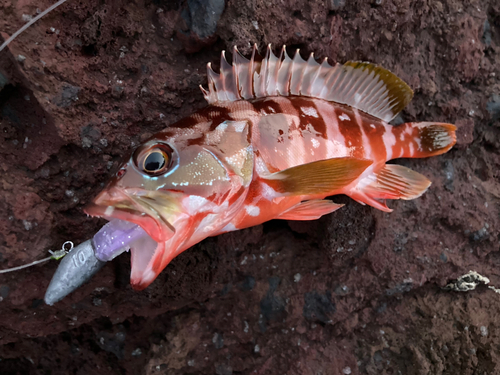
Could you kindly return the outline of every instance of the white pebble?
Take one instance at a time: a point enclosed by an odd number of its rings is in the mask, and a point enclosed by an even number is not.
[[[488,336],[488,328],[485,326],[481,326],[480,329],[481,335],[484,337]]]

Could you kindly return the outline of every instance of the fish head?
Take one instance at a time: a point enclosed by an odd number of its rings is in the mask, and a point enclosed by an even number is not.
[[[137,224],[149,235],[131,244],[131,283],[134,289],[141,290],[148,286],[176,255],[205,238],[221,230],[237,212],[246,195],[253,174],[253,152],[250,140],[249,125],[245,122],[227,121],[212,129],[194,129],[173,128],[157,134],[142,144],[125,158],[106,186],[84,210],[87,214],[108,219],[119,219]]]

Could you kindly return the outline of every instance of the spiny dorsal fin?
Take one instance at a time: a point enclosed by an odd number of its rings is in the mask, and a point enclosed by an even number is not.
[[[325,58],[321,64],[317,63],[312,53],[307,61],[303,60],[297,50],[293,59],[289,58],[284,45],[278,58],[274,55],[269,44],[264,59],[259,55],[255,44],[250,60],[243,57],[235,46],[233,50],[233,62],[231,66],[227,61],[223,50],[221,57],[220,74],[215,73],[209,63],[207,68],[208,90],[201,88],[205,97],[209,104],[220,102],[280,95],[284,96],[299,95],[318,98],[351,106],[385,121],[390,121],[412,100],[413,92],[407,84],[391,72],[379,66],[366,62],[348,62],[343,65],[337,64],[331,66]]]

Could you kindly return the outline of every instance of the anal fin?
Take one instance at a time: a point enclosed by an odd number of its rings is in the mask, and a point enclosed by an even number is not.
[[[296,166],[274,173],[268,177],[262,180],[271,186],[277,192],[289,195],[329,195],[339,190],[348,185],[361,175],[364,170],[373,163],[371,160],[344,157],[342,158],[335,158],[313,162]]]
[[[277,219],[290,220],[315,220],[319,218],[324,215],[331,213],[344,206],[343,204],[337,204],[330,200],[322,200],[317,199],[299,203],[284,212],[277,217]]]
[[[368,177],[371,181],[353,194],[350,194],[352,198],[358,201],[387,212],[393,211],[387,207],[385,203],[385,199],[399,199],[410,200],[420,197],[427,189],[431,185],[431,181],[421,174],[403,166],[391,164],[386,164],[383,168],[373,175]],[[361,181],[360,184],[363,185],[365,181]]]

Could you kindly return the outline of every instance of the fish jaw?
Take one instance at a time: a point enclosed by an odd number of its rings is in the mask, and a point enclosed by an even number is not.
[[[143,290],[153,282],[162,270],[163,269],[153,268],[152,264],[163,258],[165,251],[165,242],[157,242],[150,238],[144,237],[131,246],[131,270],[130,283],[133,289],[137,291]]]
[[[208,237],[219,233],[234,217],[240,211],[249,189],[235,189],[237,192],[230,206],[229,199],[220,204],[199,196],[185,196],[182,203],[183,214],[178,216],[177,220],[172,223],[175,227],[175,234],[165,242],[152,243],[148,238],[143,238],[141,243],[131,247],[132,262],[131,282],[132,288],[136,290],[142,290],[149,286],[170,262],[181,253],[197,243]],[[144,260],[150,256],[150,260],[145,265]]]
[[[175,228],[158,212],[151,208],[151,204],[146,204],[144,200],[147,195],[139,196],[135,196],[118,188],[112,188],[103,191],[95,198],[91,204],[84,208],[84,211],[91,216],[104,218],[108,220],[117,219],[128,221],[141,226],[151,238],[157,242],[163,242],[172,237],[175,233]]]
[[[111,187],[101,192],[84,210],[88,215],[109,219],[118,219],[128,221],[140,226],[148,235],[140,238],[130,244],[131,256],[131,284],[132,288],[139,291],[144,289],[151,284],[172,259],[181,252],[178,248],[182,242],[189,216],[184,213],[182,208],[176,203],[178,198],[173,192],[166,196],[160,192],[150,192],[137,189],[136,190]]]
[[[173,237],[167,241],[163,242],[156,242],[150,238],[144,237],[131,246],[131,270],[130,283],[133,289],[137,291],[143,290],[149,286],[172,260],[183,251],[191,246],[183,245],[185,234],[185,230],[190,228],[188,224],[180,222],[175,225],[180,228]]]

